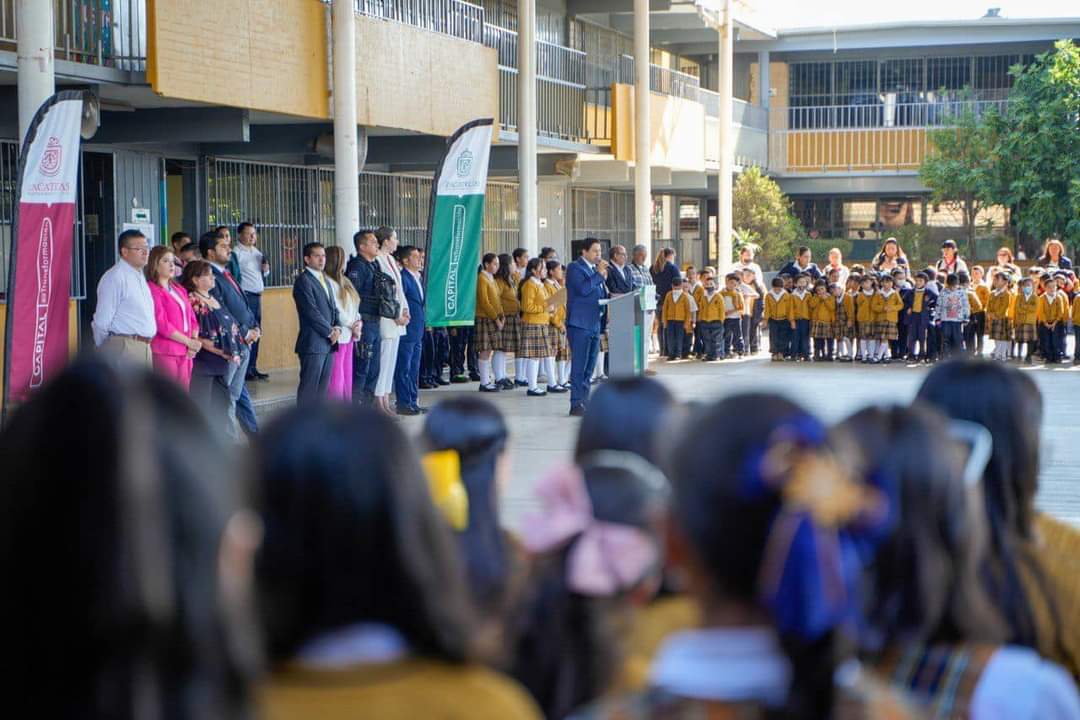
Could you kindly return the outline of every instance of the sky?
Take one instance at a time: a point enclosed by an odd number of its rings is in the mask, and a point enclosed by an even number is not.
[[[983,16],[990,7],[1000,7],[1002,16],[1012,18],[1064,17],[1080,17],[1080,0],[907,0],[888,2],[867,0],[743,0],[766,25],[780,29],[920,20],[976,19]]]

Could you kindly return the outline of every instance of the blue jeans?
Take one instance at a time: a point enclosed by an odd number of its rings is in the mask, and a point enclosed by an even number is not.
[[[256,433],[258,428],[254,408],[246,389],[245,382],[247,369],[250,359],[250,350],[247,346],[243,346],[241,354],[241,361],[239,365],[230,363],[225,378],[225,383],[229,391],[229,416],[232,429],[231,435],[236,439],[240,439],[240,428],[249,433]]]
[[[422,344],[420,340],[410,342],[402,338],[398,348],[397,362],[395,367],[394,388],[397,408],[418,408],[418,390],[420,363],[422,348]]]
[[[940,329],[942,344],[941,356],[950,357],[954,355],[960,355],[963,351],[963,323],[955,321],[942,321],[940,324]]]
[[[665,321],[664,334],[665,341],[664,348],[668,358],[672,360],[680,358],[682,352],[684,339],[686,335],[685,324],[683,321],[675,320],[673,321]]]
[[[354,402],[367,402],[373,398],[379,372],[379,354],[380,348],[379,317],[366,315],[362,317],[363,325],[359,342],[354,342],[354,351],[357,355],[354,359],[353,385],[352,398]]]
[[[810,334],[811,324],[809,320],[796,320],[796,326],[792,343],[791,354],[805,359],[810,359]]]
[[[780,320],[769,320],[768,326],[769,332],[770,354],[777,355],[790,356],[790,341],[791,329],[788,321]]]
[[[571,409],[588,406],[591,378],[594,372],[600,346],[600,333],[596,331],[567,325],[567,332],[571,355],[571,365],[570,382],[571,386],[570,401]]]
[[[722,356],[727,357],[731,356],[735,353],[743,354],[745,351],[744,341],[742,333],[742,319],[738,318],[728,319],[723,320],[724,342]]]
[[[244,294],[247,304],[253,315],[257,326],[261,327],[262,314],[261,309],[261,294],[257,293],[253,293],[245,291]],[[251,355],[246,374],[250,378],[257,370],[257,363],[260,341],[257,341],[250,346],[251,350]]]

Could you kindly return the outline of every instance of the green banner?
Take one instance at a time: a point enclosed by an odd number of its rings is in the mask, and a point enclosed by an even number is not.
[[[425,304],[426,322],[429,327],[466,326],[474,324],[478,268],[481,258],[484,206],[493,119],[482,119],[467,123],[448,140],[449,149],[435,178],[429,222]]]

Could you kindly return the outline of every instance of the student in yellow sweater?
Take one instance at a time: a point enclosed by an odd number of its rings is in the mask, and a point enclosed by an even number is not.
[[[519,281],[515,277],[513,268],[514,264],[510,255],[499,255],[499,267],[495,275],[495,280],[503,313],[503,327],[500,333],[498,350],[493,354],[493,363],[496,383],[504,390],[512,390],[516,387],[526,387],[524,363],[519,354],[519,349],[522,327],[520,313],[520,304],[517,292]],[[506,374],[507,355],[514,355],[514,380],[510,380]]]
[[[978,302],[979,311],[975,311],[976,305],[972,303],[972,318],[969,324],[969,334],[974,340],[974,345],[968,348],[968,352],[973,352],[979,356],[983,356],[985,337],[988,327],[988,318],[986,312],[986,306],[990,299],[991,289],[985,278],[985,271],[983,267],[976,265],[971,268],[971,288]]]
[[[1051,276],[1043,279],[1044,294],[1038,299],[1037,312],[1037,320],[1043,356],[1047,365],[1056,364],[1064,360],[1065,350],[1066,325],[1071,315],[1066,294],[1058,289],[1056,278]]]
[[[701,338],[703,343],[703,354],[705,361],[713,361],[717,360],[722,349],[724,314],[724,298],[717,290],[715,276],[703,274],[704,285],[697,301],[698,309],[696,332]]]
[[[742,334],[742,318],[744,307],[744,297],[739,290],[739,277],[737,273],[729,273],[725,278],[725,288],[720,293],[724,307],[723,332],[723,344],[720,350],[720,359],[726,359],[737,355],[741,357],[745,352],[745,346]]]
[[[810,285],[811,280],[809,274],[802,274],[795,280],[795,289],[791,292],[792,316],[795,322],[791,350],[792,359],[806,362],[810,361],[810,332],[811,328],[810,311],[810,300],[811,296]]]
[[[876,356],[878,348],[877,331],[875,324],[874,302],[877,295],[877,282],[871,275],[867,275],[862,278],[860,290],[854,299],[856,324],[859,336],[859,350],[861,361],[865,363],[877,363]]]
[[[1010,288],[1010,276],[1004,272],[994,273],[992,282],[993,286],[985,305],[986,318],[989,328],[990,338],[995,342],[991,357],[996,360],[1003,362],[1008,360],[1011,340],[1013,335],[1011,309],[1014,298]]]
[[[1029,276],[1022,279],[1020,286],[1020,291],[1013,304],[1013,317],[1014,339],[1018,356],[1021,354],[1021,346],[1027,344],[1025,360],[1026,364],[1031,365],[1036,342],[1038,338],[1038,308],[1039,298],[1035,293],[1033,279]]]
[[[1071,314],[1073,326],[1074,342],[1074,354],[1073,359],[1074,365],[1080,365],[1080,293],[1079,292],[1073,300],[1071,310]]]
[[[482,259],[482,264],[478,275],[474,335],[474,339],[478,355],[478,369],[480,376],[480,392],[498,392],[501,388],[496,383],[492,366],[493,353],[501,348],[500,334],[504,326],[503,313],[499,291],[494,276],[499,267],[498,255],[486,252]]]
[[[845,292],[845,287],[837,282],[829,286],[830,297],[834,303],[834,316],[833,329],[828,346],[829,355],[840,361],[849,361],[852,356],[851,340],[854,320],[854,312],[853,297]]]
[[[526,378],[528,382],[528,397],[546,397],[546,390],[539,389],[537,382],[540,364],[548,358],[554,358],[555,351],[550,342],[551,307],[548,301],[549,297],[543,282],[546,275],[546,264],[542,258],[531,258],[526,266],[525,279],[519,284],[519,297],[522,314],[522,333],[519,347],[522,358],[526,360]]]
[[[873,300],[874,321],[876,326],[876,338],[878,342],[877,361],[886,364],[893,358],[901,358],[902,354],[898,346],[899,334],[899,318],[904,306],[903,300],[899,292],[894,288],[894,278],[890,275],[886,274],[881,277],[881,288]]]
[[[258,716],[264,720],[324,720],[441,718],[447,720],[520,718],[539,720],[539,709],[520,685],[476,662],[485,656],[454,537],[430,499],[428,484],[410,439],[393,421],[360,408],[341,407],[331,412],[291,411],[261,433],[257,473],[265,533],[256,568],[271,673],[257,694]],[[315,457],[334,458],[325,462],[311,462]]]
[[[684,289],[682,278],[676,277],[672,283],[672,290],[665,296],[662,313],[665,324],[665,347],[668,352],[668,360],[673,361],[683,357],[683,345],[686,335],[692,332],[696,307],[691,294]]]
[[[814,361],[833,361],[833,354],[829,347],[833,334],[836,317],[837,306],[833,297],[829,294],[826,280],[819,280],[814,287],[814,293],[809,302],[811,318],[811,336],[813,340]]]
[[[795,327],[792,302],[789,294],[784,288],[784,279],[775,276],[771,282],[771,289],[765,296],[762,325],[768,327],[770,352],[772,361],[780,361],[790,357],[790,349],[791,337]]]
[[[561,305],[552,311],[549,329],[551,336],[551,344],[555,351],[554,357],[545,360],[545,374],[548,379],[547,392],[552,393],[565,393],[569,391],[570,366],[570,357],[569,346],[565,324],[566,316],[566,305]],[[564,270],[560,260],[549,260],[546,264],[547,277],[545,281],[545,288],[549,298],[559,291],[564,286]]]

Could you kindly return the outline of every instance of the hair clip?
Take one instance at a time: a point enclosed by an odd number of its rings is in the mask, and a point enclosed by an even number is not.
[[[993,437],[989,430],[983,425],[966,420],[950,419],[948,423],[948,430],[951,437],[962,444],[967,452],[962,476],[966,486],[971,487],[976,486],[982,479],[993,452]]]
[[[459,452],[452,450],[442,450],[427,453],[422,458],[422,464],[427,475],[429,484],[429,490],[434,504],[454,530],[462,531],[468,528],[469,500],[461,478],[461,464]]]

